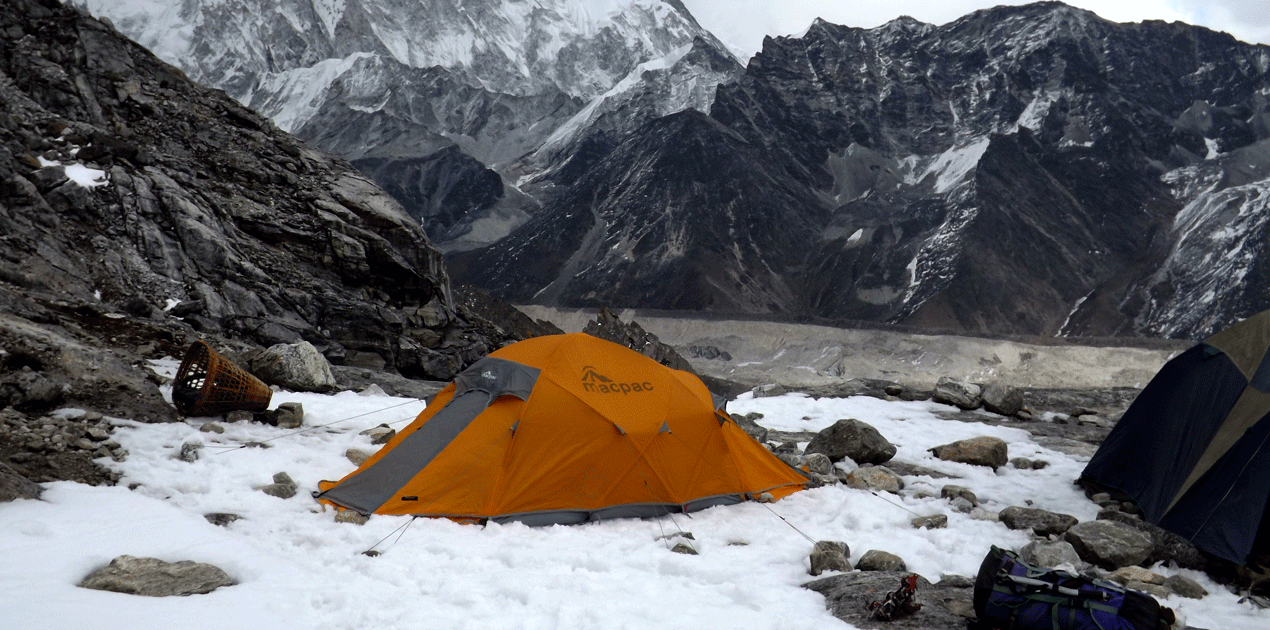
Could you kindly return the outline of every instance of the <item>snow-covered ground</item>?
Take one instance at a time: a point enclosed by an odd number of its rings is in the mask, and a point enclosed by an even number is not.
[[[991,544],[1018,549],[1029,538],[998,523],[972,520],[938,498],[940,486],[950,482],[970,487],[991,511],[1032,500],[1037,506],[1090,520],[1097,510],[1072,484],[1085,462],[1038,446],[1024,430],[938,420],[930,402],[887,402],[870,398],[816,399],[800,395],[755,399],[747,393],[729,404],[731,412],[762,412],[764,426],[784,430],[816,430],[852,416],[873,425],[899,448],[895,459],[958,476],[954,481],[911,477],[902,496],[878,496],[839,485],[798,492],[769,506],[750,502],[657,520],[614,520],[578,526],[462,525],[445,520],[376,516],[363,526],[339,523],[308,496],[320,479],[338,479],[355,468],[343,455],[348,448],[375,449],[361,431],[384,422],[400,429],[424,407],[420,401],[348,392],[332,395],[277,392],[272,403],[302,402],[308,429],[295,432],[253,423],[227,424],[223,435],[198,430],[212,418],[153,425],[118,420],[114,437],[131,452],[125,462],[105,462],[124,474],[117,487],[92,487],[66,482],[47,484],[43,499],[0,504],[0,603],[5,628],[82,629],[199,628],[570,628],[851,628],[827,613],[822,596],[806,589],[811,539],[847,541],[853,563],[872,548],[904,557],[910,569],[935,582],[945,573],[973,576]],[[203,596],[151,598],[77,588],[88,573],[122,554],[214,563],[239,582]],[[1197,572],[1181,571],[1211,591],[1205,600],[1170,599],[1164,603],[1185,614],[1190,625],[1215,630],[1270,628],[1270,610],[1256,610]],[[1051,465],[1042,470],[989,469],[935,460],[926,448],[974,435],[994,435],[1009,442],[1010,455],[1044,459]],[[301,489],[292,499],[275,498],[256,489],[284,470]],[[662,535],[690,530],[699,556],[676,554]],[[914,530],[912,517],[937,513],[949,515],[948,529]],[[190,464],[175,457],[186,442],[203,443],[199,459]],[[225,527],[212,526],[202,515],[226,511],[243,517]],[[270,448],[235,448],[247,441],[264,442]],[[372,547],[383,553],[376,558],[361,553]],[[174,361],[159,366],[171,373]]]

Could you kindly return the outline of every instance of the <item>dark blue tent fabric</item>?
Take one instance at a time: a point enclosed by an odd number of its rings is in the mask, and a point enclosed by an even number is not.
[[[1270,495],[1270,443],[1270,421],[1265,417],[1245,434],[1228,454],[1202,477],[1157,524],[1188,539],[1197,547],[1217,556],[1242,564],[1253,547]]]
[[[1168,362],[1135,400],[1102,444],[1085,469],[1083,475],[1105,486],[1119,490],[1134,498],[1149,521],[1156,522],[1168,507],[1248,383],[1236,366],[1223,354],[1208,352],[1206,346],[1200,343]]]

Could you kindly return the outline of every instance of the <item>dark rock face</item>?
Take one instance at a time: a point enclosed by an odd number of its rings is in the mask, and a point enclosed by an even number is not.
[[[434,351],[461,366],[500,341],[468,333],[473,318],[454,304],[442,258],[418,224],[395,202],[347,163],[316,150],[279,131],[271,122],[219,93],[191,84],[182,74],[101,23],[56,3],[20,0],[1,13],[4,56],[0,66],[0,99],[7,114],[0,121],[0,140],[7,148],[0,160],[0,231],[9,236],[0,243],[6,283],[37,302],[30,311],[56,303],[100,304],[105,315],[114,312],[262,345],[307,341],[335,356],[350,351],[378,355],[390,370],[401,364],[425,376],[436,362],[419,362],[416,347]],[[180,303],[180,322],[162,308]]]
[[[559,189],[540,212],[502,242],[463,261],[462,277],[509,298],[546,303],[785,313],[892,322],[932,329],[1036,334],[1200,336],[1270,304],[1270,294],[1245,278],[1262,274],[1270,131],[1253,123],[1266,117],[1264,50],[1203,29],[1157,23],[1115,24],[1056,2],[979,11],[940,28],[903,19],[869,31],[816,22],[804,37],[769,39],[738,82],[721,86],[708,119],[686,112],[657,119],[622,137],[598,132],[553,175]],[[1227,234],[1222,211],[1245,217]],[[1208,121],[1213,112],[1225,112],[1222,124]]]

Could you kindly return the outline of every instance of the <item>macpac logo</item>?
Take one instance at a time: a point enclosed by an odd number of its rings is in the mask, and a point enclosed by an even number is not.
[[[497,375],[491,371],[487,370],[482,372],[481,376],[486,380],[492,381],[497,379]]]
[[[592,366],[585,366],[583,370],[582,383],[583,389],[588,392],[607,394],[626,394],[652,391],[655,387],[649,382],[617,382],[599,373]]]

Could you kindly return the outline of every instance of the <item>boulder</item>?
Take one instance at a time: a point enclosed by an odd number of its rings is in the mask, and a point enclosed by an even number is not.
[[[1145,534],[1151,539],[1152,549],[1150,555],[1143,564],[1147,566],[1162,562],[1173,562],[1182,568],[1204,571],[1210,569],[1210,562],[1207,557],[1182,536],[1168,531],[1135,516],[1116,509],[1104,509],[1096,516],[1097,520],[1106,520],[1116,522],[1133,528]]]
[[[43,487],[36,483],[29,480],[18,473],[5,463],[0,462],[0,504],[18,499],[39,499],[43,491]]]
[[[879,490],[894,493],[898,493],[904,486],[902,479],[891,470],[883,466],[863,466],[848,473],[845,482],[851,488],[867,490]]]
[[[1166,578],[1163,585],[1172,592],[1182,597],[1194,599],[1200,599],[1208,595],[1207,590],[1202,587],[1198,582],[1182,575],[1174,575]]]
[[[829,457],[822,453],[811,453],[805,455],[803,465],[806,466],[808,471],[820,475],[833,475],[835,470],[834,466]]]
[[[994,381],[982,389],[982,402],[985,410],[1005,416],[1013,416],[1019,413],[1023,407],[1023,393],[1020,389]]]
[[[116,558],[107,565],[89,575],[78,585],[83,588],[154,597],[201,594],[209,593],[218,588],[237,584],[223,570],[212,565],[190,561],[168,562],[157,559],[124,555]]]
[[[1024,546],[1019,553],[1022,560],[1031,564],[1042,567],[1056,567],[1063,564],[1069,564],[1074,567],[1079,567],[1084,564],[1072,545],[1064,540],[1050,542],[1040,541],[1033,541]]]
[[[953,379],[949,377],[941,377],[936,383],[933,393],[933,399],[938,402],[954,405],[965,410],[977,409],[982,403],[982,390],[980,386],[964,381]]]
[[[315,392],[330,392],[339,388],[327,358],[306,340],[295,343],[273,345],[266,349],[247,352],[242,358],[248,371],[266,384],[274,385],[294,391]]]
[[[1072,544],[1081,559],[1107,570],[1113,570],[1123,567],[1143,564],[1149,557],[1153,549],[1151,538],[1133,527],[1112,521],[1103,520],[1078,523],[1066,531],[1063,539]]]
[[[1075,517],[1069,515],[1050,512],[1045,510],[1016,506],[1011,506],[1004,509],[999,513],[1000,521],[1011,529],[1022,530],[1031,529],[1037,536],[1045,537],[1064,533],[1079,522]]]
[[[896,448],[873,427],[856,419],[841,419],[818,433],[809,443],[803,453],[822,453],[834,462],[848,458],[860,465],[885,463],[895,456]]]
[[[849,557],[850,552],[849,547],[845,542],[833,541],[816,541],[810,556],[810,574],[816,576],[826,571],[834,571],[847,572],[853,570]]]
[[[910,616],[901,617],[889,622],[881,622],[873,618],[871,611],[866,607],[869,603],[882,600],[901,586],[901,580],[912,574],[902,571],[855,571],[822,578],[805,584],[803,587],[821,594],[831,614],[857,628],[931,629],[964,628],[967,623],[966,614],[973,615],[971,588],[959,587],[944,584],[934,585],[918,574],[914,601],[922,607]]]
[[[778,384],[764,384],[753,388],[752,393],[755,398],[774,397],[783,395],[787,393],[787,390],[782,386]]]
[[[938,459],[990,467],[995,470],[1008,462],[1008,446],[1004,441],[998,438],[987,436],[980,436],[938,446],[929,449]]]
[[[1117,569],[1108,575],[1106,579],[1113,581],[1122,585],[1126,585],[1132,582],[1137,582],[1156,585],[1165,585],[1166,579],[1164,576],[1157,574],[1139,566],[1128,566]]]
[[[857,570],[864,571],[907,571],[906,564],[903,559],[896,555],[888,552],[877,550],[868,550],[860,559],[856,566]]]

